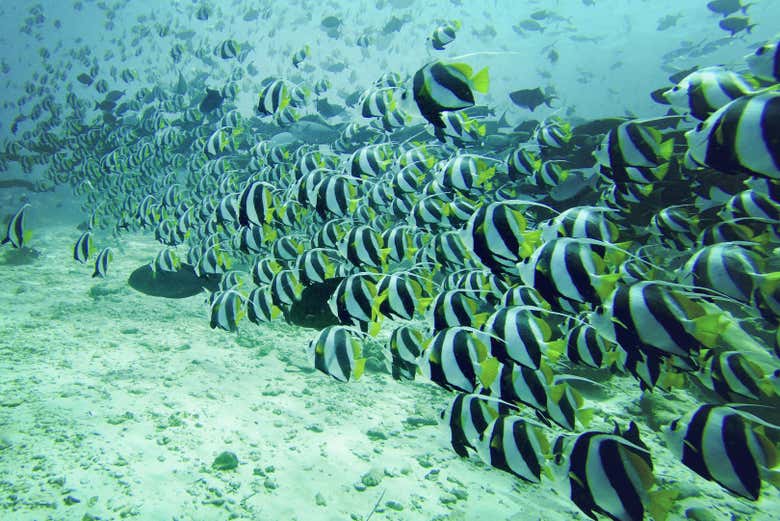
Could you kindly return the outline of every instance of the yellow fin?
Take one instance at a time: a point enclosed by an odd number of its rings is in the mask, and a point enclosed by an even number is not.
[[[491,313],[485,312],[481,313],[479,313],[472,316],[472,321],[473,325],[480,327],[485,323],[486,323],[488,318],[490,317]]]
[[[669,168],[669,163],[664,163],[656,167],[651,169],[655,178],[660,181],[664,179],[668,172]]]
[[[654,521],[665,521],[667,516],[679,494],[677,490],[657,490],[649,493],[649,503],[647,506],[647,511],[652,517]]]
[[[361,359],[355,360],[355,364],[352,373],[355,380],[360,378],[364,372],[366,361],[365,357]]]
[[[594,409],[590,407],[585,408],[581,408],[576,411],[576,416],[583,426],[587,428],[592,421],[595,413]]]
[[[780,285],[780,271],[760,275],[759,288],[766,294],[770,295],[774,293]]]
[[[468,64],[464,63],[451,63],[447,65],[453,68],[461,73],[468,78],[472,77],[473,69]]]
[[[659,150],[659,155],[664,159],[668,161],[671,158],[674,151],[674,141],[671,139],[661,143]]]
[[[483,94],[487,93],[489,89],[489,80],[488,69],[489,68],[485,67],[476,74],[471,77],[472,84],[475,90]]]
[[[483,387],[488,388],[490,387],[497,377],[501,364],[495,357],[488,357],[480,363],[480,369],[479,380]]]
[[[607,301],[614,290],[621,277],[620,273],[614,273],[612,274],[605,274],[597,277],[598,283],[596,289],[596,291],[602,302]]]
[[[620,264],[625,261],[626,257],[626,253],[616,248],[609,248],[605,251],[603,259],[606,264],[612,266],[616,266]],[[622,244],[616,244],[619,248],[626,249]],[[630,247],[630,242],[628,244]]]
[[[706,347],[714,348],[719,338],[724,327],[723,320],[725,317],[721,314],[706,314],[691,320],[694,327],[692,335]]]
[[[549,360],[550,362],[555,363],[559,360],[566,346],[566,342],[565,339],[559,339],[554,341],[548,342],[546,345],[545,355]]]
[[[567,386],[563,382],[552,386],[549,390],[550,393],[550,397],[553,402],[557,404],[562,398]]]
[[[369,324],[368,333],[370,336],[375,337],[377,336],[381,329],[381,323],[378,319],[377,321],[374,321]]]

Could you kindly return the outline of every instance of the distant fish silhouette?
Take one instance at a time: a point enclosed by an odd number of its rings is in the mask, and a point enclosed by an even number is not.
[[[538,87],[534,89],[524,89],[511,92],[509,96],[512,102],[516,105],[533,111],[540,105],[545,104],[549,107],[551,107],[551,101],[557,97],[552,94],[547,94]]]
[[[207,94],[201,102],[199,108],[202,113],[207,113],[212,111],[220,106],[223,102],[223,98],[218,90],[210,89],[206,88]]]

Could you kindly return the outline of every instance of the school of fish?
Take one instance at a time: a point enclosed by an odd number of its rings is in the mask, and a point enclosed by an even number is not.
[[[287,58],[291,75],[259,78],[254,116],[241,115],[234,102],[251,63],[242,62],[243,43],[226,38],[209,51],[176,43],[170,55],[175,66],[194,53],[202,60],[233,60],[233,75],[217,80],[179,72],[176,85],[134,86],[134,95],[112,89],[97,59],[76,80],[106,97],[92,110],[73,88],[64,106],[31,89],[49,118],[38,121],[35,131],[3,143],[0,166],[44,167],[48,185],[69,185],[88,222],[72,247],[75,262],[95,262],[94,277],[110,276],[110,262],[123,232],[145,230],[162,245],[150,264],[154,273],[189,269],[221,280],[206,302],[211,327],[231,332],[286,318],[307,288],[329,287],[330,324],[312,333],[308,348],[313,366],[338,381],[349,382],[364,374],[366,344],[381,338],[394,379],[425,378],[453,393],[452,405],[442,414],[455,452],[464,458],[474,453],[486,463],[532,484],[562,480],[572,501],[585,515],[622,521],[661,520],[674,508],[675,492],[653,476],[653,457],[635,422],[609,430],[587,430],[599,407],[578,392],[577,368],[630,375],[644,392],[704,386],[709,401],[663,428],[682,465],[733,494],[755,502],[765,487],[777,486],[777,426],[761,412],[780,405],[780,44],[770,41],[745,58],[743,68],[705,66],[672,75],[669,84],[647,94],[669,110],[665,117],[600,119],[574,125],[558,113],[530,127],[512,129],[478,100],[490,87],[489,56],[433,57],[410,71],[388,71],[339,107],[325,100],[329,79],[305,72],[315,45],[304,44]],[[26,202],[9,220],[4,243],[19,249],[31,243],[24,216],[38,209]],[[466,24],[453,20],[432,27],[429,40],[433,53],[443,53]],[[557,98],[553,90],[529,89],[511,93],[511,102],[530,111]],[[114,71],[126,90],[140,81],[137,72],[130,68]],[[338,38],[343,23],[335,16],[322,19],[322,31]],[[328,122],[328,113],[349,114],[349,121],[339,126]],[[170,37],[163,23],[144,37]],[[196,11],[197,20],[207,20],[212,12],[206,5]],[[354,45],[369,47],[371,35],[360,35]],[[712,2],[711,10],[728,10],[727,2]],[[520,30],[535,30],[528,19]],[[261,20],[264,11],[246,13]]]

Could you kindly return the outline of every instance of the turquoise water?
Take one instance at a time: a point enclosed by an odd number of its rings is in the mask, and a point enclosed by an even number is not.
[[[3,97],[0,107],[0,215],[9,239],[0,252],[0,519],[159,519],[388,520],[565,519],[774,519],[780,503],[774,462],[778,439],[778,191],[777,80],[745,56],[775,42],[780,14],[771,1],[725,2],[387,0],[319,3],[301,2],[22,2],[1,6]],[[677,99],[670,89],[703,71],[715,78]],[[471,400],[470,416],[447,413],[462,399]],[[719,127],[727,107],[739,118]],[[575,340],[587,331],[591,352]]]

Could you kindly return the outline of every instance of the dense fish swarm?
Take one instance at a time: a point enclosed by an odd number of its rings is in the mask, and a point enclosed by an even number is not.
[[[403,2],[388,2],[399,10],[376,28],[355,28],[353,11],[336,11],[313,21],[317,33],[285,50],[232,35],[223,4],[182,7],[181,20],[145,16],[102,57],[86,46],[68,49],[66,66],[41,47],[42,70],[26,85],[18,116],[4,128],[0,168],[42,172],[34,182],[39,191],[67,185],[81,205],[86,222],[71,252],[75,262],[95,262],[93,277],[111,277],[111,261],[124,232],[146,230],[162,245],[149,264],[151,275],[193,270],[195,277],[219,279],[204,314],[212,327],[231,332],[280,320],[317,327],[308,344],[312,366],[342,383],[363,375],[368,347],[381,343],[394,379],[425,378],[453,393],[452,406],[443,413],[454,451],[464,458],[475,452],[484,462],[532,484],[555,480],[583,514],[623,521],[662,519],[676,508],[677,484],[655,476],[652,451],[642,439],[643,431],[662,431],[682,465],[738,497],[754,501],[776,484],[777,417],[780,365],[780,53],[777,40],[762,43],[741,63],[673,71],[668,84],[648,94],[666,114],[585,120],[565,108],[565,89],[518,84],[502,96],[503,116],[479,101],[491,88],[491,61],[518,51],[478,51],[449,57],[464,30],[490,42],[491,34],[466,19],[428,22],[420,39],[429,49],[411,70],[387,70],[369,83],[355,73],[357,67],[328,46],[342,40],[365,58],[413,22]],[[632,376],[642,393],[690,392],[701,403],[686,416],[660,426],[649,416],[623,425],[601,416],[593,388],[605,388],[614,373]],[[522,39],[569,27],[567,17],[539,8],[511,27]],[[164,52],[176,81],[144,83],[149,73],[124,64],[129,53]],[[34,244],[24,219],[44,210],[32,199],[11,211],[4,243],[15,249]],[[706,4],[730,36],[752,29],[745,4],[719,0]],[[256,8],[230,12],[271,32],[281,18],[268,1]],[[30,33],[43,23],[43,8],[35,6],[21,30]],[[538,56],[555,66],[561,56],[553,43]],[[682,14],[659,18],[658,31],[674,27]],[[699,57],[709,54],[691,44],[676,51]],[[548,110],[543,120],[508,121]],[[348,85],[339,76],[350,69]]]

